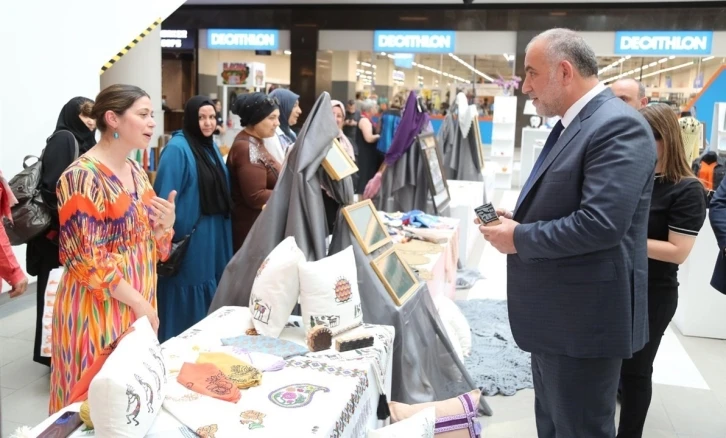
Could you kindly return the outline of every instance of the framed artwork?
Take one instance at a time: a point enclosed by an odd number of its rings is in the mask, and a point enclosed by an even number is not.
[[[397,250],[391,248],[380,256],[372,261],[371,265],[382,283],[397,306],[403,305],[418,289],[419,283],[414,273],[406,262],[402,258]]]
[[[447,181],[444,175],[442,160],[437,143],[435,134],[429,133],[418,136],[418,140],[421,150],[424,164],[429,182],[429,187],[437,214],[445,209],[450,202],[450,195]]]
[[[335,181],[339,181],[346,177],[355,173],[359,170],[355,163],[345,151],[341,145],[337,138],[333,140],[333,144],[322,164],[323,167],[330,177]]]
[[[481,134],[479,122],[476,116],[472,121],[472,132],[475,137],[476,145],[476,152],[479,164],[479,168],[482,170],[484,169],[484,152]]]
[[[360,246],[367,255],[388,243],[392,240],[376,209],[371,200],[365,200],[358,203],[342,208],[342,212]]]

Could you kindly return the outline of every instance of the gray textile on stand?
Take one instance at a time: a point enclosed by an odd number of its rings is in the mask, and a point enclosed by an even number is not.
[[[467,137],[463,137],[460,126],[455,119],[452,111],[447,114],[438,133],[437,138],[439,144],[443,151],[443,156],[445,173],[447,180],[479,181],[483,181],[482,169],[479,164],[477,152],[476,137],[472,128],[470,129]]]
[[[463,364],[459,359],[445,331],[425,282],[421,282],[418,290],[400,307],[396,306],[371,266],[371,261],[391,247],[391,243],[368,255],[363,252],[343,215],[339,214],[330,248],[330,254],[336,254],[352,244],[356,260],[359,290],[361,298],[364,323],[394,326],[396,334],[394,341],[391,400],[411,404],[449,399],[470,391],[476,387]],[[480,415],[491,415],[492,411],[485,400],[481,397],[479,408]]]
[[[259,266],[278,244],[287,237],[293,236],[308,261],[316,261],[326,257],[327,224],[321,184],[326,185],[333,196],[351,203],[353,198],[352,179],[348,177],[338,182],[330,181],[321,165],[339,131],[332,112],[329,93],[323,93],[317,100],[295,143],[282,170],[274,191],[264,209],[256,221],[243,245],[226,267],[209,310],[210,313],[224,306],[248,306],[252,286]]]
[[[468,289],[472,288],[479,279],[483,279],[485,278],[478,269],[474,268],[461,268],[457,270],[456,289]]]
[[[472,332],[472,347],[470,356],[464,359],[465,364],[477,385],[482,389],[482,394],[489,396],[500,394],[507,396],[513,395],[519,390],[533,387],[530,354],[521,350],[514,341],[509,322],[507,304],[506,300],[488,300],[479,300],[456,301],[469,324]]]

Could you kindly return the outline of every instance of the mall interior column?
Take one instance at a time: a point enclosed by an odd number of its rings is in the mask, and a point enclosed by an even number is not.
[[[393,81],[394,61],[386,56],[379,55],[375,62],[376,67],[375,72],[375,94],[380,98],[386,98],[390,102],[393,96]]]
[[[352,51],[348,52],[340,51],[335,51],[332,56],[332,78],[331,97],[344,102],[355,98],[357,77],[357,67],[358,51]]]
[[[305,25],[293,25],[290,34],[291,63],[290,72],[290,90],[299,95],[299,104],[302,109],[302,114],[296,126],[301,127],[316,101],[316,72],[318,41],[318,28]],[[302,10],[296,20],[301,23],[307,23],[311,20]]]
[[[414,91],[419,89],[419,79],[418,81],[419,72],[418,67],[414,67],[410,69],[402,68],[399,69],[405,74],[404,83],[405,88],[410,91]]]
[[[158,144],[158,137],[164,133],[164,120],[162,106],[162,62],[160,28],[158,25],[154,30],[145,37],[109,69],[104,72],[100,78],[101,90],[113,84],[128,84],[140,87],[150,96],[155,114],[156,127],[150,145],[155,148]]]

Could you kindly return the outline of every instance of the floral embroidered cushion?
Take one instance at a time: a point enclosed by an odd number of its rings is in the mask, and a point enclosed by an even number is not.
[[[300,299],[303,321],[306,331],[317,325],[324,325],[331,329],[334,336],[361,325],[363,321],[361,302],[359,293],[356,262],[352,246],[336,254],[318,261],[301,263],[299,267],[300,283]]]
[[[298,265],[305,260],[305,256],[298,247],[294,237],[290,236],[281,242],[262,262],[256,274],[250,297],[249,307],[255,329],[259,334],[272,337],[278,338],[298,301],[300,286],[298,275]]]
[[[420,411],[406,419],[378,430],[370,430],[367,435],[367,438],[410,438],[414,437],[419,438],[434,438],[435,410],[433,406]]]
[[[91,419],[97,436],[105,436],[117,438],[128,438],[145,437],[161,409],[166,392],[167,378],[166,366],[163,360],[159,343],[148,319],[144,316],[133,324],[134,330],[123,337],[90,384],[88,395]]]
[[[476,419],[477,409],[481,392],[477,389],[467,393],[463,394],[458,397],[442,401],[410,405],[394,402],[389,403],[392,424],[402,421],[429,407],[435,407],[436,419],[435,432],[436,438],[479,438],[481,433],[481,427]]]

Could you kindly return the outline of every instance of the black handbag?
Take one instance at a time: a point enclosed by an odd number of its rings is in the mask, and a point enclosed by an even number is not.
[[[195,224],[190,233],[185,236],[180,240],[172,243],[170,254],[166,261],[157,261],[157,275],[163,277],[173,277],[179,272],[189,246],[192,236],[195,232],[198,225],[201,219],[201,215]]]

